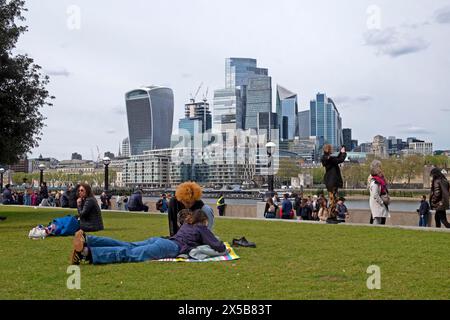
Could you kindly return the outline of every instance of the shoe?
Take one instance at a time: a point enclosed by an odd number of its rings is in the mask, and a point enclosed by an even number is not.
[[[7,219],[6,217],[0,216],[0,221],[3,221]]]
[[[75,251],[79,253],[84,249],[86,242],[86,236],[83,230],[80,229],[80,230],[75,233],[75,236],[73,242],[73,246]]]
[[[80,265],[81,262],[84,258],[81,252],[77,252],[76,250],[73,250],[71,256],[71,264],[74,265]]]
[[[237,247],[238,246],[247,247],[256,248],[256,244],[252,242],[250,242],[244,237],[243,237],[239,239],[233,239],[232,245]]]

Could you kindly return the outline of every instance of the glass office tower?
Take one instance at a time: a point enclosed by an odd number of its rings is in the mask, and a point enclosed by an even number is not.
[[[245,116],[244,120],[245,124],[245,129],[257,129],[258,125],[258,113],[272,113],[272,96],[271,77],[265,76],[261,76],[256,78],[250,78],[249,83],[247,87],[247,102],[245,110]]]
[[[298,109],[298,99],[297,94],[294,93],[279,85],[277,85],[277,93],[276,110],[278,115],[278,119],[283,119],[285,116],[288,119],[287,130],[285,130],[284,125],[280,127],[280,137],[284,140],[293,140],[295,136],[298,136],[298,121],[297,117]]]
[[[149,86],[127,92],[125,96],[126,104],[130,145],[130,155],[141,155],[145,151],[149,150],[170,148],[170,139],[172,131],[174,108],[174,98],[172,90],[169,88],[154,86]]]
[[[337,148],[338,148],[343,144],[342,123],[342,119],[333,100],[329,98],[327,98],[325,94],[318,93],[315,100],[311,101],[310,106],[311,134],[311,136],[316,136],[321,142],[320,148],[324,144],[330,144]]]

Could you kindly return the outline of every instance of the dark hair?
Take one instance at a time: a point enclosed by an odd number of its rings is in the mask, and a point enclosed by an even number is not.
[[[185,223],[193,225],[202,224],[206,221],[208,220],[208,218],[205,212],[201,209],[197,209],[191,214],[186,216],[185,221]]]
[[[77,188],[77,193],[78,195],[78,190],[81,186],[82,187],[86,190],[86,197],[94,197],[94,195],[91,188],[88,184],[84,183],[80,183]]]
[[[267,201],[269,204],[270,205],[274,205],[273,199],[269,197]]]

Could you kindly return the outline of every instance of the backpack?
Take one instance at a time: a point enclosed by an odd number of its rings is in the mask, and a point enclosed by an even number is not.
[[[51,234],[55,236],[70,236],[74,235],[76,231],[80,230],[80,225],[78,219],[73,216],[69,215],[67,215],[67,216],[59,218],[54,219],[49,225],[49,227],[52,226],[51,230],[52,230]]]
[[[159,199],[156,204],[156,210],[159,210],[157,211],[161,210],[162,206],[162,199]]]

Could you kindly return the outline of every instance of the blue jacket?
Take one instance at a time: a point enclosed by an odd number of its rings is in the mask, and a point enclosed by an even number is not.
[[[420,207],[419,209],[419,213],[420,215],[424,215],[429,214],[430,210],[430,206],[428,202],[426,201],[421,201]]]
[[[283,215],[289,215],[291,211],[293,208],[291,201],[288,199],[284,199],[282,202],[282,211]]]

